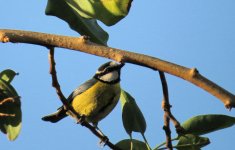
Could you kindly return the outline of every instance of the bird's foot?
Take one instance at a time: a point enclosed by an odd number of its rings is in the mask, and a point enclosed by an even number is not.
[[[109,140],[107,136],[103,136],[100,140],[99,145],[102,147],[104,147]]]
[[[85,121],[85,115],[81,115],[79,121],[78,119],[77,124],[79,124],[83,125],[83,124]]]

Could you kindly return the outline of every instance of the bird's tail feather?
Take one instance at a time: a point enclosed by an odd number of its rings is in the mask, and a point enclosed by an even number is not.
[[[53,113],[43,117],[42,120],[44,121],[48,121],[54,123],[58,122],[59,121],[65,117],[67,116],[66,113],[66,112],[63,108],[62,106],[61,108],[59,108],[57,112]]]

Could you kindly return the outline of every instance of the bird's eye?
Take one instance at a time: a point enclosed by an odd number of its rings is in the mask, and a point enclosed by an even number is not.
[[[105,74],[111,70],[108,68],[106,68],[101,71],[96,72],[97,75],[101,75]]]
[[[105,68],[103,72],[105,72],[106,73],[111,71],[111,69],[112,68],[109,67]]]
[[[108,71],[106,72],[110,71],[110,68],[106,68],[105,71]]]

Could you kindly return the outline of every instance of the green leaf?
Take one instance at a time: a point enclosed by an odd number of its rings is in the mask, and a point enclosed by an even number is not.
[[[3,133],[7,134],[8,139],[12,141],[16,139],[17,138],[19,134],[21,129],[22,115],[20,105],[20,100],[16,98],[15,97],[14,102],[8,102],[0,106],[0,113],[4,114],[8,114],[9,116],[2,116],[0,118],[0,128]],[[9,115],[13,115],[15,116],[11,116]],[[2,101],[1,99],[0,101]]]
[[[71,1],[67,1],[69,5],[77,10],[77,14],[78,12],[82,17],[91,19],[91,18],[100,20],[101,21],[108,26],[114,25],[115,24],[122,19],[127,15],[131,6],[132,0],[69,0]]]
[[[182,126],[185,130],[185,132],[191,134],[200,135],[212,132],[229,127],[235,124],[235,118],[230,116],[223,115],[217,114],[210,114],[206,115],[202,115],[196,116],[192,118],[191,118],[183,123]]]
[[[5,80],[0,79],[0,90],[2,90],[2,94],[3,93],[8,97],[18,97],[18,95],[16,91],[13,86],[9,83],[4,81]]]
[[[4,71],[0,73],[0,74],[4,74],[4,78],[1,78],[0,81],[0,114],[1,112],[0,119],[0,129],[3,133],[7,134],[8,139],[12,141],[13,140],[15,140],[18,136],[20,132],[21,128],[22,115],[21,108],[21,104],[20,99],[16,91],[13,86],[11,86],[10,82],[13,78],[13,70],[11,73],[7,73],[9,75],[5,76],[6,75],[5,73],[9,71]]]
[[[11,141],[13,141],[18,137],[21,130],[22,124],[21,125],[21,120],[18,120],[18,121],[15,119],[13,120],[16,122],[19,122],[19,124],[15,125],[12,123],[14,121],[8,121],[11,122],[9,125],[5,125],[5,127],[8,139]]]
[[[185,134],[187,135],[183,135],[179,137],[179,141],[177,145],[178,146],[175,146],[176,149],[181,150],[200,150],[200,148],[201,148],[209,144],[210,144],[210,142],[208,138],[204,137],[200,137],[196,135],[190,134]]]
[[[133,131],[142,133],[143,135],[146,129],[146,123],[143,115],[136,103],[134,99],[130,94],[123,90],[121,92],[121,98],[120,96],[122,108],[122,115],[123,125],[127,133],[130,135]]]
[[[67,22],[72,29],[76,31],[82,35],[86,35],[90,37],[90,40],[96,43],[104,45],[107,45],[108,36],[110,36],[100,27],[95,19],[87,19],[82,17],[78,12],[78,8],[74,7],[76,6],[71,5],[72,0],[48,0],[47,6],[45,11],[46,15],[50,15],[55,16]]]
[[[17,74],[16,72],[10,69],[7,69],[3,71],[0,73],[0,79],[6,81],[4,82],[10,83]]]
[[[115,145],[121,149],[124,150],[149,150],[145,143],[144,142],[133,139],[132,140],[130,139],[125,139],[121,141],[120,141],[116,144]]]

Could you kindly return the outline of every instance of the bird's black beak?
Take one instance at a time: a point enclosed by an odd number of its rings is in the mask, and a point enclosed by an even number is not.
[[[125,63],[121,63],[117,65],[117,68],[120,69],[125,65]]]

